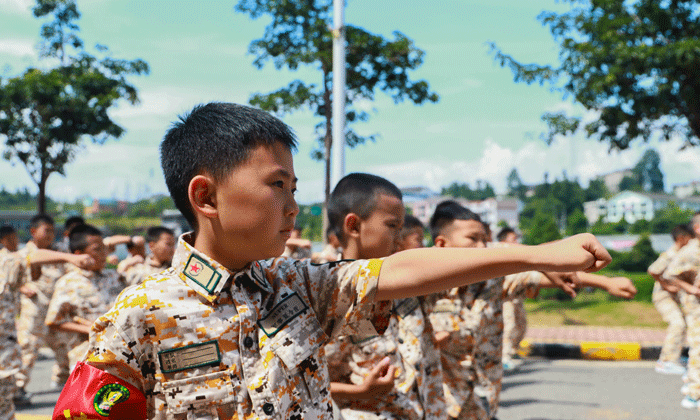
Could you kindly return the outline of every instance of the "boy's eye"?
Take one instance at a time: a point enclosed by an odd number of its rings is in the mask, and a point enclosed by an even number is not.
[[[280,188],[284,188],[284,181],[275,181],[277,182],[273,182],[273,185]]]

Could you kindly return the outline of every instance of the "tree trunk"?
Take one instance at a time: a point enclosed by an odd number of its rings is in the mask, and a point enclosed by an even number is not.
[[[37,214],[46,214],[46,186],[48,178],[48,174],[41,173],[40,182],[37,184],[39,189],[37,197]]]

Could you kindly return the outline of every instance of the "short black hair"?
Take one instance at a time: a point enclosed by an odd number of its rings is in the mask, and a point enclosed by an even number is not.
[[[162,226],[155,226],[147,229],[145,238],[147,243],[153,242],[157,242],[160,238],[162,234],[168,234],[174,237],[174,232],[172,229]]]
[[[37,214],[30,219],[30,229],[34,229],[39,227],[42,224],[46,224],[52,226],[54,225],[54,221],[52,217],[48,215],[44,214]]]
[[[405,217],[404,222],[401,233],[401,237],[403,238],[410,233],[410,231],[416,228],[421,228],[419,229],[424,230],[425,228],[422,222],[416,217],[410,214],[406,214]]]
[[[193,228],[197,230],[196,218],[188,198],[188,189],[190,181],[198,174],[206,173],[219,182],[229,175],[234,168],[245,162],[252,150],[261,145],[269,146],[280,143],[292,151],[296,150],[297,140],[291,128],[275,117],[261,110],[237,104],[215,102],[204,105],[198,105],[188,114],[180,117],[167,132],[160,146],[161,163],[167,187],[176,206]]]
[[[103,237],[102,232],[97,228],[91,225],[87,224],[82,224],[76,226],[71,229],[69,236],[69,248],[71,253],[74,253],[76,251],[84,251],[89,244],[88,239],[89,236],[98,236]]]
[[[338,183],[331,194],[328,205],[329,230],[336,234],[340,242],[344,244],[343,231],[344,218],[351,213],[357,214],[364,221],[375,211],[379,194],[390,195],[402,200],[402,194],[399,188],[389,181],[379,176],[363,173],[351,173],[342,178]]]
[[[82,217],[78,216],[72,216],[67,219],[64,224],[64,229],[69,232],[74,227],[78,225],[82,225],[85,224],[85,220]]]
[[[507,226],[503,228],[502,228],[498,234],[497,235],[497,240],[500,242],[504,241],[506,238],[510,233],[517,234],[515,230],[512,228]]]
[[[482,223],[480,216],[453,200],[448,200],[438,204],[431,218],[429,223],[431,234],[433,241],[442,233],[444,228],[456,220],[473,220]]]
[[[680,224],[676,226],[675,226],[671,233],[671,235],[674,241],[675,241],[681,236],[687,236],[691,237],[691,238],[695,236],[692,227],[688,224]]]
[[[3,225],[1,226],[0,227],[0,240],[4,239],[4,238],[13,234],[17,234],[15,228],[10,225]]]

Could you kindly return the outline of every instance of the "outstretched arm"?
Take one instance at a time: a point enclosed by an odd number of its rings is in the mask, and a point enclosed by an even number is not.
[[[596,271],[606,266],[611,260],[610,255],[592,234],[581,234],[559,241],[541,245],[489,249],[469,248],[426,248],[403,251],[386,258],[383,263],[379,278],[378,290],[375,300],[379,301],[426,295],[444,290],[523,271]]]

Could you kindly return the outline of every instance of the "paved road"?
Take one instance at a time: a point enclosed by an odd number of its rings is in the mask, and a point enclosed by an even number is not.
[[[546,360],[528,360],[521,370],[505,378],[501,407],[498,414],[499,420],[672,420],[700,419],[700,411],[691,411],[680,408],[681,395],[679,391],[682,383],[680,377],[656,374],[653,369],[653,362],[604,362],[569,360],[550,361]],[[59,391],[48,390],[52,360],[40,360],[35,368],[28,390],[35,393],[33,406],[18,410],[18,420],[40,420],[50,418]]]
[[[499,420],[668,420],[700,419],[700,412],[680,408],[682,379],[678,376],[662,375],[653,371],[654,362],[612,362],[569,360],[550,361],[546,360],[526,361],[520,371],[508,375],[505,379],[498,416]]]

